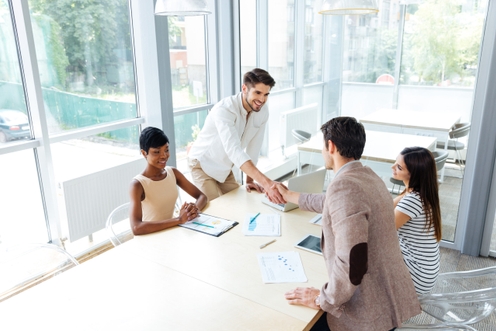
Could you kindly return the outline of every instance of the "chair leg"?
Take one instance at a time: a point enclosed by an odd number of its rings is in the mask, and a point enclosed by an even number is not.
[[[461,171],[461,176],[463,179],[464,171],[464,167],[465,163],[462,159],[461,151],[455,148],[456,157],[458,158],[460,173]]]

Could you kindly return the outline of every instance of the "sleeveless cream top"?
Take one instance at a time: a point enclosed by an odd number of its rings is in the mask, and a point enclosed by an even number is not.
[[[133,177],[140,182],[145,192],[145,198],[142,202],[142,221],[146,222],[151,221],[158,221],[172,218],[176,201],[178,197],[178,192],[176,178],[171,167],[166,167],[167,175],[164,179],[157,181],[152,180],[140,174]]]

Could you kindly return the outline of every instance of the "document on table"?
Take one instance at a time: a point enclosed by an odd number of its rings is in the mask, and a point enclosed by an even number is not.
[[[307,282],[307,278],[305,274],[299,253],[294,251],[290,251],[288,252],[284,252],[274,253],[270,252],[266,253],[259,253],[257,256],[260,269],[262,274],[263,283],[292,283]]]
[[[246,214],[245,221],[243,227],[243,231],[244,235],[251,236],[281,236],[280,225],[280,215],[276,214],[261,214],[256,217],[253,221],[251,221],[257,214]]]
[[[179,224],[179,226],[197,231],[218,237],[219,236],[238,224],[238,222],[229,220],[206,214],[202,213],[195,219],[190,221],[183,224]]]

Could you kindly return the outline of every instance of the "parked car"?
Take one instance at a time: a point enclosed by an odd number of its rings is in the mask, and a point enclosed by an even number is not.
[[[4,109],[0,109],[0,143],[4,143],[11,140],[20,139],[29,139],[31,136],[29,123],[28,118],[23,112],[16,110]]]

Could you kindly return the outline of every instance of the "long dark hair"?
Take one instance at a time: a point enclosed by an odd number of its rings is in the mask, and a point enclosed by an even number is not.
[[[441,220],[441,215],[438,190],[438,182],[436,165],[434,157],[430,151],[421,147],[407,147],[399,154],[403,155],[405,165],[410,174],[410,178],[408,187],[419,194],[426,214],[426,229],[434,228],[436,240],[440,241],[442,237]]]

